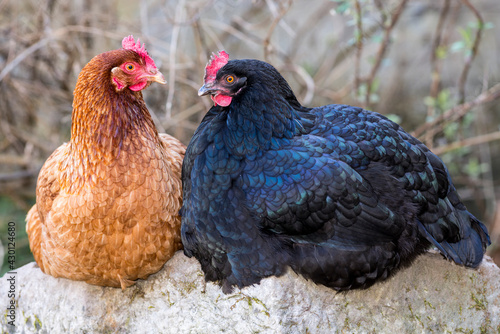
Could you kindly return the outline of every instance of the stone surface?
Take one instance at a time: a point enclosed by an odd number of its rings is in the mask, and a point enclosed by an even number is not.
[[[314,284],[291,272],[279,278],[273,277],[264,279],[260,285],[245,288],[226,296],[217,285],[210,283],[205,284],[199,263],[178,252],[160,272],[126,290],[99,287],[46,275],[33,263],[17,269],[15,294],[16,308],[15,328],[9,325],[8,296],[10,274],[4,275],[0,282],[0,331],[4,333],[260,333],[500,333],[500,270],[487,256],[477,271],[463,268],[446,261],[438,254],[429,253],[419,257],[411,267],[402,270],[388,280],[365,290],[340,293]]]

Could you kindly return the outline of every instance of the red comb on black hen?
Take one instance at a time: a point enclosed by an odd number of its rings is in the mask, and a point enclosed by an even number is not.
[[[365,288],[386,277],[433,245],[447,258],[461,265],[475,267],[479,265],[489,241],[486,228],[462,204],[443,162],[422,143],[405,132],[400,126],[377,113],[346,105],[330,105],[314,108],[302,107],[287,83],[273,66],[258,60],[229,60],[223,52],[214,57],[207,67],[204,85],[198,95],[211,95],[215,105],[207,113],[188,146],[183,165],[182,239],[186,255],[197,257],[208,281],[220,281],[225,293],[231,291],[233,286],[242,287],[260,282],[263,277],[283,274],[288,266],[308,279],[337,290]]]

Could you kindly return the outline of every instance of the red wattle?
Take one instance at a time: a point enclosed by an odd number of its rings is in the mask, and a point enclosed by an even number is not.
[[[215,106],[219,105],[223,107],[227,107],[231,102],[232,101],[232,97],[224,95],[218,94],[216,95],[211,95],[211,99],[212,99],[215,105]]]
[[[139,91],[143,89],[144,89],[148,82],[147,81],[144,81],[140,82],[134,85],[128,87],[132,90],[135,91]]]

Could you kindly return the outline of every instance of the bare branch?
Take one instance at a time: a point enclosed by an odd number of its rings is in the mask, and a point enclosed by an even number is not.
[[[230,34],[236,38],[246,43],[250,42],[251,43],[256,46],[261,46],[262,40],[255,36],[249,36],[244,33],[225,23],[220,21],[209,19],[205,19],[204,22],[214,27],[216,27]],[[207,32],[216,40],[218,39],[216,34],[212,31],[208,30]],[[222,48],[222,45],[219,41],[218,48]],[[207,28],[205,25],[205,31]]]
[[[447,46],[449,34],[444,34],[444,24],[449,10],[450,0],[445,0],[444,4],[441,10],[438,23],[436,28],[435,35],[431,52],[431,82],[429,95],[435,102],[438,96],[441,80],[442,62],[440,58],[444,48]],[[430,148],[432,148],[435,134],[433,131],[428,131],[423,139],[424,143]],[[434,119],[436,112],[436,107],[434,103],[428,105],[427,114],[427,119]],[[454,19],[457,16],[458,10],[455,11]]]
[[[289,61],[293,62],[297,54],[297,52],[301,50],[301,46],[304,42],[304,38],[308,33],[314,32],[314,28],[321,22],[321,20],[330,15],[330,10],[334,9],[335,3],[332,1],[328,1],[323,3],[302,23],[300,28],[298,28],[292,44],[288,55]]]
[[[375,62],[369,75],[367,79],[365,79],[366,88],[365,105],[369,107],[371,97],[371,93],[372,85],[374,79],[380,67],[383,58],[389,45],[390,41],[391,34],[405,7],[408,1],[409,0],[402,0],[397,7],[391,17],[391,20],[389,25],[385,27],[383,40],[376,55]]]
[[[363,36],[362,13],[361,8],[359,0],[355,0],[356,20],[356,24],[357,30],[355,38],[356,42],[355,64],[354,69],[354,92],[357,98],[359,92],[360,82],[360,63],[362,54],[363,42]]]
[[[311,103],[314,96],[315,86],[314,80],[313,79],[307,72],[303,67],[296,65],[290,65],[289,67],[302,78],[306,85],[307,90],[302,102],[305,106]]]
[[[432,150],[435,154],[440,155],[460,148],[473,146],[482,144],[497,140],[500,140],[500,131],[495,132],[466,139],[457,141],[447,145],[443,146],[437,147]]]
[[[500,98],[500,83],[499,83],[489,89],[481,94],[473,100],[456,106],[448,110],[438,117],[431,122],[426,123],[421,126],[415,130],[411,134],[416,137],[421,136],[424,132],[437,126],[441,126],[440,123],[445,122],[453,122],[461,118],[467,114],[471,109],[475,107],[495,100]]]
[[[180,0],[176,7],[176,19],[172,28],[172,34],[170,46],[169,61],[169,90],[166,105],[166,118],[168,122],[172,116],[172,112],[173,100],[175,91],[176,71],[176,57],[178,41],[180,30],[180,25],[184,18],[185,11],[184,8],[184,0]]]
[[[51,34],[35,43],[17,55],[15,59],[8,63],[0,73],[0,82],[17,66],[22,62],[30,55],[46,45],[49,41],[54,40],[59,40],[64,38],[68,33],[73,32],[81,32],[85,33],[101,35],[106,36],[113,38],[119,39],[124,37],[115,33],[111,33],[104,30],[92,27],[78,26],[69,26],[53,31]]]
[[[0,73],[0,82],[15,68],[23,61],[34,52],[43,47],[49,40],[49,38],[45,38],[37,42],[21,52],[20,54],[16,56],[16,58],[6,65],[2,71]]]
[[[465,100],[465,86],[467,79],[468,74],[472,63],[476,56],[478,51],[478,47],[480,43],[482,31],[484,26],[484,21],[481,15],[473,5],[467,0],[461,0],[473,13],[477,20],[478,27],[475,36],[472,48],[470,52],[467,56],[465,62],[464,67],[460,76],[458,85],[459,95],[459,103],[463,103]]]
[[[264,57],[265,61],[269,61],[269,54],[270,54],[272,50],[270,41],[274,31],[276,27],[290,8],[292,3],[292,0],[287,0],[284,5],[280,3],[280,9],[278,13],[276,15],[269,28],[266,36],[263,41]],[[270,6],[269,2],[270,0],[267,1],[269,7]]]
[[[440,60],[439,49],[445,47],[446,43],[443,36],[444,23],[448,14],[450,5],[450,0],[444,0],[444,3],[441,9],[439,18],[435,33],[434,39],[432,44],[431,55],[431,76],[430,97],[435,98],[437,97],[439,89],[441,68],[442,63]],[[435,112],[435,106],[429,106],[427,114],[429,118],[433,117]]]

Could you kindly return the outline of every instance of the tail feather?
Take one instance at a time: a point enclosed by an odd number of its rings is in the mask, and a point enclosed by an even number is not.
[[[434,238],[420,221],[418,221],[419,233],[440,250],[441,253],[447,258],[452,260],[459,265],[475,268],[480,264],[487,246],[491,244],[486,227],[480,221],[467,211],[465,211],[467,223],[463,224],[460,224],[460,239],[455,242],[450,242],[446,240],[439,242]]]

